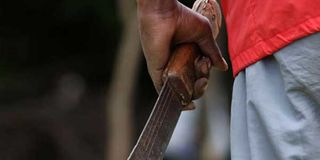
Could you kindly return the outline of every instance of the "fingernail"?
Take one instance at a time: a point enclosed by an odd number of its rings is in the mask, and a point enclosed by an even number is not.
[[[215,68],[216,69],[220,71],[227,71],[228,69],[228,65],[225,60],[224,58],[220,59],[223,61],[221,63],[221,61],[218,63],[214,64]]]
[[[209,58],[205,57],[203,57],[201,61],[202,62],[200,68],[202,73],[207,74],[208,74],[211,68],[211,60]]]
[[[203,74],[208,74],[209,72],[209,68],[207,62],[205,62],[201,64],[200,69]]]
[[[228,65],[225,59],[223,58],[222,58],[224,65],[224,71],[227,71],[228,69]]]
[[[196,109],[196,107],[194,103],[195,102],[191,102],[191,103],[184,107],[183,110],[185,111],[192,110]]]
[[[204,93],[207,89],[208,87],[208,80],[207,80],[205,81],[204,81],[201,87],[203,90]]]
[[[207,68],[210,70],[212,66],[212,65],[210,60],[208,60],[207,62],[206,60]]]

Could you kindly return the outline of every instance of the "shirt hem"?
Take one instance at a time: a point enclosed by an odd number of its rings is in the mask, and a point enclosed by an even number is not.
[[[280,49],[288,45],[294,41],[309,35],[313,33],[318,32],[320,31],[320,16],[312,18],[311,18],[285,31],[277,34],[271,38],[266,40],[261,41],[252,47],[244,51],[239,53],[236,57],[232,58],[231,56],[231,60],[233,71],[233,76],[236,77],[238,73],[247,67],[268,56],[271,55]]]

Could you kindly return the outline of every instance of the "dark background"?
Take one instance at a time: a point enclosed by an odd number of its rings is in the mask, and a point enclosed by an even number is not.
[[[0,0],[0,160],[84,160],[105,159],[106,141],[108,134],[108,125],[106,121],[106,97],[109,87],[116,55],[122,33],[123,24],[120,20],[116,0]],[[145,61],[140,61],[137,84],[135,85],[134,104],[135,125],[133,138],[136,139],[145,122],[157,95],[147,73]],[[186,0],[182,2],[190,6],[193,0]]]

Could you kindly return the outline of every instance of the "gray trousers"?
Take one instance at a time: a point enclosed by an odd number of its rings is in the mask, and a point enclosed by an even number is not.
[[[320,32],[299,40],[278,51],[277,53],[254,64],[239,73],[235,80],[232,99],[231,124],[231,154],[232,160],[320,160]]]

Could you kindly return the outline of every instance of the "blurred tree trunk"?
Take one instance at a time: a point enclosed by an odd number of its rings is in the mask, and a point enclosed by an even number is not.
[[[205,112],[207,120],[206,136],[203,142],[203,148],[201,156],[201,159],[205,159],[218,160],[228,159],[229,155],[229,123],[230,115],[232,83],[232,76],[231,69],[227,72],[224,72],[213,70],[210,73],[209,85],[206,93],[203,98],[206,106],[207,111]],[[228,62],[230,69],[231,68],[230,63],[228,55],[227,42],[227,35],[225,23],[224,18],[222,25],[219,35],[216,40],[221,50],[223,55]]]
[[[141,49],[140,45],[136,19],[136,8],[135,1],[129,0],[120,0],[118,3],[118,9],[122,18],[123,30],[121,40],[116,58],[115,65],[113,71],[112,79],[108,94],[106,107],[108,128],[107,132],[109,136],[107,140],[106,160],[121,160],[126,159],[129,153],[132,142],[132,126],[131,122],[133,121],[132,113],[133,107],[133,91],[137,76]]]

